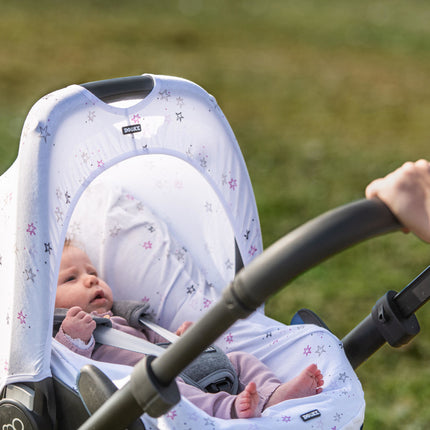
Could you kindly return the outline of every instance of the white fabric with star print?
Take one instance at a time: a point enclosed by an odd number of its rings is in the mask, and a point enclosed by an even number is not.
[[[179,78],[151,75],[155,86],[148,96],[132,105],[107,105],[81,86],[73,85],[45,96],[33,106],[24,124],[17,160],[0,179],[0,281],[3,290],[0,305],[0,326],[2,333],[0,356],[0,389],[14,381],[39,381],[54,374],[73,387],[80,368],[89,360],[78,357],[51,339],[56,287],[61,253],[67,231],[79,237],[118,297],[148,301],[158,323],[171,330],[185,319],[196,319],[217,299],[224,285],[233,278],[235,265],[234,242],[235,236],[245,265],[263,250],[256,204],[247,170],[233,132],[214,98],[196,84]],[[282,378],[288,378],[305,360],[316,359],[324,375],[329,375],[323,394],[301,401],[290,401],[267,410],[259,420],[236,420],[233,428],[330,428],[334,429],[359,428],[364,414],[364,400],[360,385],[336,339],[328,333],[311,327],[289,328],[266,318],[260,309],[250,320],[238,324],[219,341],[228,350],[245,349],[264,361]],[[184,399],[169,414],[157,420],[146,420],[149,428],[232,428],[230,422],[208,417]],[[96,364],[114,379],[125,378],[130,371],[126,366]],[[303,424],[299,415],[317,408],[322,415]],[[88,194],[94,198],[86,207],[78,202],[91,183]],[[98,240],[90,241],[101,230]],[[77,214],[70,224],[75,207]],[[135,219],[144,212],[146,218]],[[165,281],[166,289],[159,287]]]

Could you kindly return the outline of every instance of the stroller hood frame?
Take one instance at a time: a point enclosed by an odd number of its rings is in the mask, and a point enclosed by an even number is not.
[[[73,85],[48,95],[34,105],[25,121],[17,160],[1,178],[0,187],[1,205],[0,209],[1,259],[0,282],[2,286],[2,300],[0,304],[0,319],[7,322],[8,329],[3,338],[1,355],[0,390],[8,383],[21,380],[38,381],[50,376],[50,344],[56,285],[63,242],[72,212],[81,194],[92,180],[115,164],[134,156],[153,154],[172,155],[189,163],[210,183],[224,205],[237,239],[237,244],[245,265],[262,250],[262,244],[257,209],[246,167],[232,131],[213,98],[197,85],[182,79],[159,76],[145,75],[144,80],[152,83],[152,92],[134,106],[124,108],[105,104],[84,87]],[[144,117],[153,122],[145,129]],[[194,129],[194,134],[187,133],[190,128]]]

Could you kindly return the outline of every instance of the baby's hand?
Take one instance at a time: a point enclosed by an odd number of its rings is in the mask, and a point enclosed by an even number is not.
[[[76,339],[77,338],[81,339],[83,342],[87,343],[90,341],[92,334],[96,327],[96,322],[92,319],[91,315],[85,312],[80,308],[80,307],[76,306],[69,309],[67,313],[65,318],[62,323],[62,328],[64,332],[72,338]]]
[[[176,334],[176,335],[180,336],[184,334],[189,328],[193,323],[189,321],[186,321],[181,324],[181,326],[177,329]]]

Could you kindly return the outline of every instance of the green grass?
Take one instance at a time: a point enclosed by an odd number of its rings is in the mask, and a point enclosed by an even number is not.
[[[242,148],[254,186],[266,246],[296,226],[329,209],[362,197],[365,185],[373,178],[385,174],[406,160],[428,157],[430,104],[430,4],[421,0],[402,1],[393,0],[350,2],[341,1],[279,0],[218,1],[182,0],[173,2],[149,0],[97,1],[1,1],[0,20],[0,172],[5,171],[17,155],[20,131],[27,112],[37,99],[53,90],[75,83],[148,72],[181,76],[197,82],[215,96],[230,122]],[[375,302],[387,289],[400,289],[428,265],[428,247],[413,237],[396,233],[358,246],[321,265],[302,276],[267,304],[268,314],[287,323],[298,307],[307,306],[317,311],[340,338],[367,314]],[[428,404],[429,388],[430,319],[422,309],[419,316],[423,330],[411,345],[400,350],[384,348],[358,370],[368,401],[365,429],[426,429],[430,421]]]

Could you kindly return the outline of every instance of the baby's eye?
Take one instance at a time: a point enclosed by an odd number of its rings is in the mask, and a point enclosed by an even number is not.
[[[76,277],[72,275],[70,277],[69,275],[66,279],[65,277],[64,283],[72,282],[72,281],[76,280]]]

